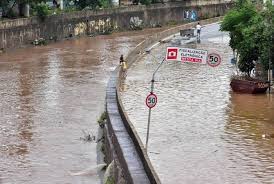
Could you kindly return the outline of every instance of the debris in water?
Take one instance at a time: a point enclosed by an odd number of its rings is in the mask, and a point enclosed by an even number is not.
[[[92,166],[88,168],[81,171],[75,172],[68,171],[70,172],[68,173],[72,176],[76,176],[91,175],[96,175],[98,171],[100,171],[106,168],[107,165],[105,163],[103,164],[99,164],[95,166]]]
[[[161,154],[158,152],[154,152],[150,151],[149,153],[156,154]]]
[[[263,139],[267,139],[274,138],[274,134],[262,134],[262,137]]]
[[[80,137],[80,141],[81,140],[88,142],[95,141],[96,137],[92,134],[92,131],[91,134],[87,133],[83,130],[82,131],[84,135],[84,137]]]

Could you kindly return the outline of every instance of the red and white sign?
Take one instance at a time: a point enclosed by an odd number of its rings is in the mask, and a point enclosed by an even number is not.
[[[185,48],[171,47],[167,47],[167,51],[166,58],[167,61],[175,60],[177,61],[195,63],[206,64],[207,62],[207,56],[208,52],[206,50],[194,49]]]
[[[178,56],[178,47],[167,47],[166,57],[166,61],[175,60],[177,60]]]
[[[146,104],[148,108],[153,108],[157,103],[157,97],[154,93],[150,93],[147,97],[146,100]]]
[[[206,61],[208,52],[205,50],[195,49],[183,48],[179,48],[179,52],[180,56],[179,60],[183,62],[198,63],[202,64],[206,64]]]
[[[220,65],[221,61],[221,58],[219,54],[214,53],[210,53],[208,56],[207,60],[207,64],[212,67],[216,67],[216,66]]]

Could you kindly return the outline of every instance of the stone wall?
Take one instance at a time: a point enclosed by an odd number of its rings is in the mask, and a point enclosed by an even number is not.
[[[120,66],[119,66],[113,71],[107,86],[106,101],[107,123],[105,127],[105,135],[106,155],[108,163],[114,161],[115,169],[115,183],[142,184],[159,184],[161,182],[150,161],[143,144],[140,139],[123,106],[119,90],[120,82],[122,79],[122,74]],[[141,58],[148,47],[157,42],[161,42],[161,40],[171,35],[179,32],[180,30],[194,27],[197,23],[190,23],[171,28],[159,33],[154,34],[147,38],[136,46],[128,55],[126,59],[128,61],[129,67]],[[220,21],[223,17],[219,17],[201,21],[202,25]]]
[[[39,18],[35,17],[1,21],[0,24],[0,49],[5,49],[21,47],[32,43],[36,39],[42,38],[48,41],[53,40],[55,41],[84,35],[106,34],[114,30],[138,29],[138,26],[151,27],[159,25],[165,25],[171,23],[181,23],[189,20],[184,19],[184,11],[193,11],[197,12],[198,19],[203,19],[223,15],[230,5],[230,4],[220,0],[185,0],[187,1],[174,3],[160,4],[156,4],[149,6],[132,6],[94,11],[82,11],[69,13],[58,15],[53,15],[48,17],[42,22]]]

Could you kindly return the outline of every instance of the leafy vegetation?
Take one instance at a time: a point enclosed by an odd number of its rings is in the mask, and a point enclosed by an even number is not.
[[[99,0],[75,0],[74,3],[78,9],[82,10],[82,9],[86,8],[95,9],[99,7],[101,7],[101,1]]]
[[[140,3],[143,5],[150,5],[151,4],[151,0],[140,0]]]
[[[270,55],[274,48],[273,40],[274,32],[273,20],[274,14],[274,10],[273,6],[269,1],[266,5],[260,4],[256,4],[252,3],[248,0],[239,0],[236,4],[234,8],[226,14],[222,23],[221,24],[221,31],[228,31],[230,35],[230,47],[236,52],[239,57],[238,64],[239,69],[243,72],[250,76],[250,72],[254,67],[254,62],[262,63],[264,69],[268,69],[269,65],[269,60],[272,56],[272,65],[273,67],[273,56]]]
[[[103,8],[107,8],[111,7],[111,4],[109,0],[100,0],[100,6]]]
[[[30,6],[30,15],[35,15],[39,16],[43,21],[47,15],[60,13],[61,11],[68,12],[79,10],[88,9],[94,10],[95,9],[109,8],[112,7],[111,0],[65,0],[64,4],[66,8],[64,10],[60,10],[58,5],[56,9],[56,7],[48,7],[46,3],[50,1],[48,0],[0,0],[0,10],[2,10],[2,16],[8,18],[15,18],[24,16],[23,14],[24,6],[27,4],[31,5]],[[144,5],[149,5],[155,3],[163,3],[163,0],[132,0],[133,4],[138,4],[140,3]]]
[[[0,0],[0,9],[2,9],[3,13],[3,17],[10,18],[14,18],[18,17],[23,16],[23,7],[27,4],[31,5],[30,6],[30,14],[39,16],[43,21],[47,15],[60,13],[60,9],[59,8],[51,7],[51,8],[46,4],[47,0]],[[72,4],[73,5],[66,6],[68,7],[63,10],[67,12],[78,10],[89,9],[108,8],[112,6],[111,5],[110,0],[71,0]],[[16,11],[15,9],[18,4],[18,8]],[[17,12],[18,9],[19,14],[15,12]]]
[[[103,112],[97,121],[99,125],[99,126],[103,128],[107,118],[107,113],[105,112]]]
[[[23,9],[24,5],[28,3],[29,4],[37,4],[43,1],[44,0],[0,0],[0,8],[2,8],[3,13],[3,17],[12,18],[16,18],[18,16],[22,16],[23,14]],[[16,5],[18,5],[19,15],[16,15],[16,14],[13,10]]]
[[[108,176],[106,183],[104,184],[115,184],[115,182],[114,178],[110,176],[109,178]]]
[[[46,16],[48,16],[50,13],[49,6],[47,4],[43,3],[39,3],[36,7],[35,9],[38,17],[43,21],[45,20]]]

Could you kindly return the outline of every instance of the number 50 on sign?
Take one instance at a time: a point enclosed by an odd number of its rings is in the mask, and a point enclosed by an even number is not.
[[[221,58],[219,54],[214,53],[210,53],[207,58],[207,64],[212,67],[216,67],[216,66],[220,65],[221,61]]]
[[[157,103],[157,97],[154,93],[150,93],[147,97],[146,100],[146,104],[148,108],[153,108]]]

